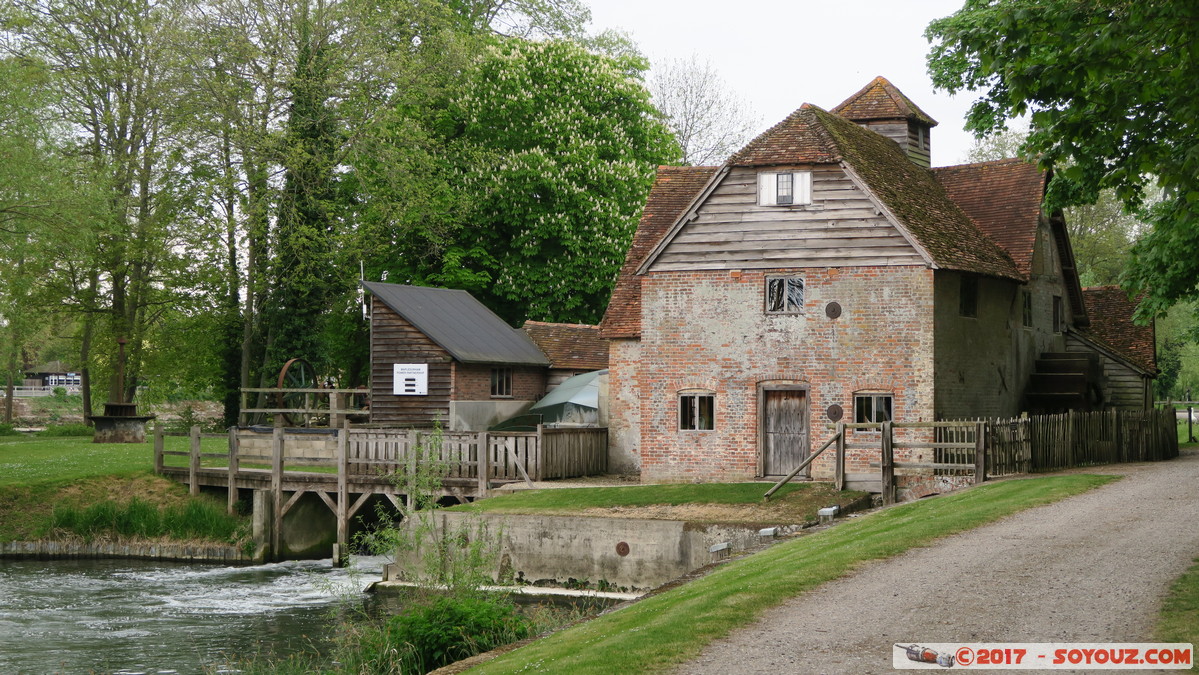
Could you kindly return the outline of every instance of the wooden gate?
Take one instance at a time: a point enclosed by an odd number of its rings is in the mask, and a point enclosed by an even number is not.
[[[763,454],[763,476],[781,476],[789,473],[806,459],[809,453],[808,432],[808,403],[806,390],[796,389],[763,390],[762,450]],[[810,475],[810,469],[805,469],[804,475]]]

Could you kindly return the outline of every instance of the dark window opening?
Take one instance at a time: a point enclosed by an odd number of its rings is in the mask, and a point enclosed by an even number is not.
[[[1024,327],[1033,327],[1032,293],[1026,290],[1022,292],[1022,319]]]
[[[803,279],[796,277],[768,277],[767,282],[766,313],[802,313],[804,296],[804,288]]]
[[[491,397],[512,397],[512,372],[511,368],[493,368],[491,371]]]
[[[889,394],[860,394],[854,396],[854,415],[855,423],[879,423],[893,420],[893,396]]]
[[[1062,296],[1053,296],[1053,331],[1059,333],[1064,331],[1065,327],[1064,307]]]
[[[682,394],[679,398],[679,430],[714,430],[714,394]]]
[[[968,317],[977,317],[977,312],[979,285],[978,277],[971,275],[962,275],[960,281],[959,312],[961,316]]]

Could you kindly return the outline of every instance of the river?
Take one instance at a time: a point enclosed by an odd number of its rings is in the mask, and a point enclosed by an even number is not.
[[[135,561],[0,561],[0,673],[197,673],[206,667],[218,669],[232,656],[283,655],[321,645],[328,635],[331,614],[345,601],[361,607],[365,597],[360,590],[380,577],[384,558],[359,558],[352,569],[333,569],[329,560],[292,562],[248,567],[207,566]]]

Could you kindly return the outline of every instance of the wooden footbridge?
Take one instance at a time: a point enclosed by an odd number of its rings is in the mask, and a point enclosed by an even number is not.
[[[313,493],[333,512],[337,526],[336,559],[347,550],[350,522],[373,497],[380,494],[399,508],[421,494],[463,502],[484,497],[499,485],[605,473],[607,466],[607,430],[603,428],[539,429],[534,432],[494,433],[466,433],[351,427],[347,425],[337,429],[287,429],[280,427],[231,428],[227,434],[202,434],[197,426],[191,429],[188,451],[165,451],[165,433],[155,432],[154,449],[155,472],[188,484],[193,495],[203,486],[227,489],[230,512],[235,509],[242,489],[269,497],[270,555],[280,552],[284,517],[306,493]],[[223,452],[203,452],[202,438],[228,439]]]

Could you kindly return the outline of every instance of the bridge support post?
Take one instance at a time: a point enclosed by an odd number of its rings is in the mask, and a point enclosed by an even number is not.
[[[273,547],[274,539],[274,501],[272,491],[257,489],[253,493],[252,528],[255,551],[254,556],[256,560],[263,562],[274,559],[275,551]]]

